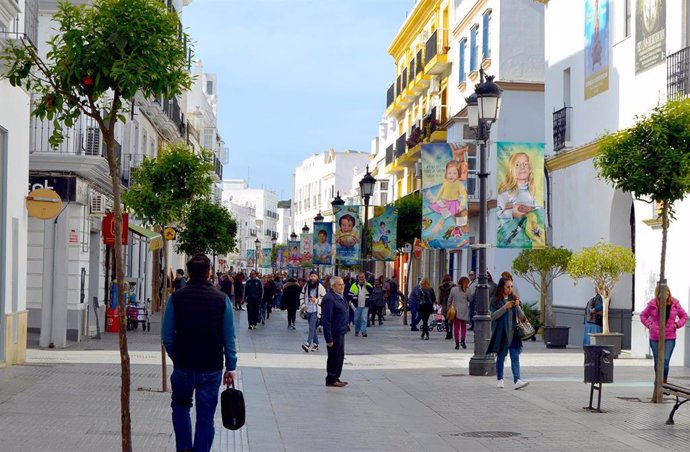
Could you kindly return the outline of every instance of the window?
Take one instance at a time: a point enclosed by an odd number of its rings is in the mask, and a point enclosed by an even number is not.
[[[466,81],[466,68],[465,61],[466,55],[467,39],[461,39],[459,47],[459,82],[461,83]]]
[[[213,81],[207,81],[206,86],[206,91],[208,95],[213,95],[214,93]]]
[[[624,0],[624,9],[625,7],[624,16],[624,36],[628,38],[631,34],[631,21],[632,9],[631,0]]]
[[[483,25],[482,58],[485,59],[490,58],[490,30],[491,14],[491,10],[489,10],[483,14]]]
[[[474,25],[471,29],[470,36],[470,71],[472,72],[478,69],[477,64],[478,44],[477,40],[478,30],[478,25]]]

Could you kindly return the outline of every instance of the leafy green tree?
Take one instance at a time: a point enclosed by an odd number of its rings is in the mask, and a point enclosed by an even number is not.
[[[81,115],[86,115],[96,122],[103,137],[112,185],[114,202],[115,234],[114,254],[117,279],[122,294],[124,282],[123,252],[121,240],[122,220],[119,161],[116,155],[115,125],[118,120],[126,122],[125,105],[138,91],[148,98],[173,97],[190,88],[192,80],[187,70],[187,51],[177,15],[158,0],[94,0],[91,6],[73,5],[65,1],[59,3],[57,11],[53,18],[58,33],[47,42],[47,52],[40,52],[25,40],[10,45],[1,53],[6,71],[2,75],[14,86],[22,86],[36,97],[32,114],[40,119],[53,121],[54,130],[49,142],[55,146],[63,140],[63,126],[72,127]],[[130,407],[130,371],[125,322],[125,307],[122,298],[118,304],[120,326],[121,388],[121,442],[123,451],[132,451]]]
[[[163,231],[167,226],[171,226],[182,220],[192,205],[207,198],[210,194],[213,181],[210,174],[213,169],[210,154],[205,151],[197,155],[184,142],[164,147],[156,159],[145,158],[141,165],[133,170],[132,176],[134,183],[123,195],[123,200],[128,209],[146,225],[153,226],[159,231]],[[167,391],[167,375],[165,351],[161,343],[162,385],[162,391]],[[163,267],[167,276],[168,269],[168,256],[165,235],[163,234]],[[152,272],[152,287],[160,287],[161,268]],[[168,284],[164,284],[163,300],[160,304],[164,309]],[[154,259],[155,264],[160,259]],[[159,295],[156,290],[154,296]]]
[[[398,208],[397,241],[396,246],[399,248],[403,247],[406,243],[413,244],[415,238],[421,238],[422,212],[422,199],[420,193],[413,193],[397,200],[393,203]]]
[[[647,198],[661,206],[662,233],[659,286],[661,299],[665,299],[667,287],[665,276],[665,266],[669,218],[673,218],[673,203],[683,199],[690,193],[690,99],[669,101],[652,109],[650,114],[638,117],[635,125],[630,128],[606,135],[599,141],[600,155],[593,161],[601,177],[609,181],[617,188],[632,193],[639,198]],[[657,373],[653,402],[662,401],[661,388],[663,377],[665,333],[664,328],[660,328]],[[660,313],[660,324],[664,325],[666,321],[666,312],[662,309]]]
[[[178,233],[177,250],[188,255],[199,254],[226,254],[234,250],[236,244],[235,239],[237,232],[237,223],[225,207],[207,200],[203,200],[193,204],[184,219],[182,228]],[[275,249],[272,249],[272,259],[274,259]]]
[[[566,273],[568,263],[572,254],[570,250],[561,247],[557,248],[550,245],[543,249],[524,249],[515,259],[512,264],[513,269],[515,274],[529,282],[540,294],[540,322],[549,328],[555,326],[553,315],[553,301],[549,295],[549,289],[554,279]]]
[[[610,334],[608,318],[610,298],[616,285],[624,273],[632,273],[635,269],[635,257],[630,248],[599,242],[592,247],[586,248],[572,255],[567,266],[567,272],[573,279],[588,278],[592,280],[603,300],[603,334]]]

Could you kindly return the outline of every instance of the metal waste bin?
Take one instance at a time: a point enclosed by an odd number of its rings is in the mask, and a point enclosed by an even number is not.
[[[613,383],[613,346],[607,345],[589,345],[583,347],[584,351],[584,377],[585,383]]]

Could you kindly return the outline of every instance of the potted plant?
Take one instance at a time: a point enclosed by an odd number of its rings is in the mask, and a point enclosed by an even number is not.
[[[549,289],[554,279],[566,273],[567,266],[572,254],[570,250],[560,247],[547,246],[543,249],[524,249],[514,260],[512,266],[514,273],[530,283],[540,293],[540,307],[539,311],[541,314],[540,323],[544,325],[543,332],[543,338],[547,348],[564,348],[568,345],[569,327],[563,326],[556,326],[553,314],[553,301],[549,295]]]
[[[611,294],[623,273],[632,273],[635,268],[635,258],[633,253],[629,248],[600,241],[594,246],[573,254],[566,270],[573,279],[588,278],[592,280],[602,298],[603,302],[602,333],[598,334],[589,334],[594,345],[612,345],[614,357],[617,357],[621,349],[623,335],[619,333],[611,333],[608,318]]]

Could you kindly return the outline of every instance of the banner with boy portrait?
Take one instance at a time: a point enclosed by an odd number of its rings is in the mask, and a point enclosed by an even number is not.
[[[287,267],[287,263],[288,251],[287,245],[280,245],[275,247],[275,267],[278,269],[283,269]]]
[[[263,248],[262,251],[262,260],[261,267],[265,269],[269,269],[272,268],[271,253],[272,255],[272,248]]]
[[[314,222],[313,241],[313,256],[312,263],[316,265],[332,265],[333,247],[332,243],[333,235],[333,222]]]
[[[355,265],[360,262],[361,246],[361,231],[359,215],[360,206],[342,206],[335,209],[336,228],[335,235],[336,258],[340,265],[346,266]]]
[[[255,265],[255,250],[251,249],[247,249],[246,252],[247,268],[252,269],[254,269]]]
[[[546,244],[545,231],[544,184],[544,143],[497,142],[497,248],[544,248]]]
[[[439,249],[456,249],[469,245],[468,205],[467,183],[469,167],[467,153],[468,149],[466,145],[458,143],[438,143],[422,144],[421,154],[422,164],[422,191],[423,199],[422,222],[422,239],[424,246]]]
[[[398,214],[398,208],[394,206],[374,206],[374,216],[369,223],[372,236],[371,247],[372,245],[372,259],[379,261],[394,261],[396,257],[397,228]]]
[[[300,263],[301,267],[311,267],[312,265],[313,244],[312,239],[312,234],[303,232],[300,236]]]
[[[300,249],[300,241],[287,241],[288,253],[287,264],[288,268],[296,268],[300,267],[301,260]]]

